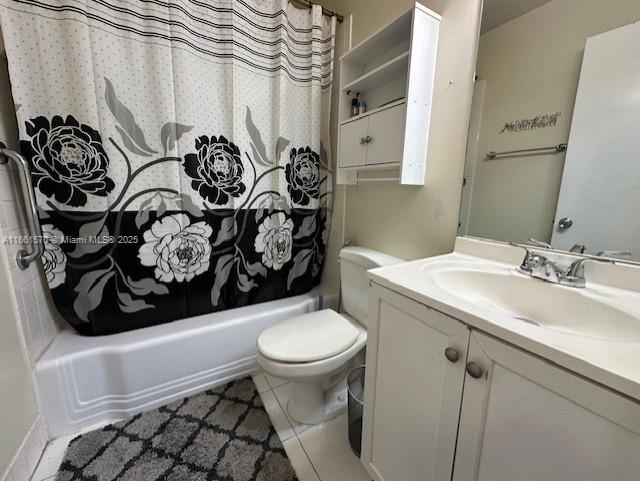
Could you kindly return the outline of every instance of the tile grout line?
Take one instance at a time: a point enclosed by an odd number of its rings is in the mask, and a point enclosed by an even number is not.
[[[272,388],[272,392],[277,402],[292,430],[296,439],[297,439],[302,449],[318,479],[322,481],[322,480],[318,471],[310,457],[303,443],[298,434],[294,428],[291,424],[289,420],[289,416],[285,409],[280,402]],[[267,383],[269,384],[267,379]]]
[[[298,441],[310,464],[318,479],[318,480],[322,481],[321,477],[318,471],[313,462],[308,454],[306,449],[302,441],[298,435],[299,434],[295,433],[295,436]]]
[[[276,395],[273,388],[265,376],[266,383],[269,387],[269,390],[275,399],[278,406],[281,410],[284,417],[292,431],[294,435],[285,441],[280,438],[280,434],[278,433],[281,443],[283,443],[295,437],[299,444],[315,474],[316,474],[318,481],[323,481],[322,480],[316,468],[308,454],[300,438],[294,428],[291,424],[288,414],[282,406],[281,402]]]

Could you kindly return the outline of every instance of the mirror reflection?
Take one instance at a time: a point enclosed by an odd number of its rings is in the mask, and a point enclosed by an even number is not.
[[[550,244],[553,248],[640,261],[640,219],[636,214],[640,201],[640,22],[640,2],[636,0],[617,0],[610,2],[595,0],[485,0],[482,29],[480,38],[460,216],[459,234],[522,243]]]

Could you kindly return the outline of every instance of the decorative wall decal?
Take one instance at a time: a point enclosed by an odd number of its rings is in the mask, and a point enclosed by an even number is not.
[[[517,120],[505,123],[503,127],[498,133],[511,133],[523,131],[527,131],[557,126],[556,125],[561,114],[560,112],[549,114],[541,114],[531,118]]]
[[[126,8],[73,0],[0,0],[0,20],[8,57],[14,97],[21,106],[19,117],[22,153],[30,160],[43,231],[49,237],[42,259],[50,289],[58,310],[79,332],[90,335],[109,334],[307,292],[319,282],[326,249],[331,206],[331,181],[326,150],[334,42],[335,20],[322,16],[320,7],[314,5],[311,15],[279,0],[185,3],[179,8],[145,2],[128,2]],[[224,42],[202,14],[220,17],[219,29],[233,31],[234,42]],[[22,27],[27,21],[39,34],[25,39]],[[46,77],[24,75],[32,71],[42,71]],[[44,55],[52,61],[43,67],[41,60]],[[107,49],[115,55],[97,55]]]

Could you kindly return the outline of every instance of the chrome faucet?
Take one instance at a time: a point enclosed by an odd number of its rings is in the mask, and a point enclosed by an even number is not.
[[[520,244],[510,243],[511,245],[525,249],[525,256],[521,264],[518,268],[518,271],[523,274],[552,283],[561,283],[565,276],[565,273],[557,264],[546,257],[540,254],[535,253],[525,246]]]
[[[557,263],[540,254],[534,253],[527,246],[510,242],[510,245],[521,248],[525,250],[525,256],[520,266],[517,268],[518,272],[543,281],[577,288],[584,288],[586,284],[584,273],[584,263],[588,261],[609,262],[614,264],[614,260],[595,257],[582,257],[572,262],[568,268],[563,268]]]

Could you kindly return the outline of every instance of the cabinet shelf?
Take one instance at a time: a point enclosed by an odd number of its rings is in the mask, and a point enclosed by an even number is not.
[[[349,90],[357,92],[363,91],[367,91],[379,86],[384,85],[402,76],[407,74],[409,57],[410,51],[405,51],[399,55],[343,86],[341,90]]]
[[[411,32],[413,13],[414,8],[410,8],[402,14],[359,43],[339,58],[340,62],[347,62],[361,64],[367,64],[378,57],[391,46],[400,44],[407,41],[409,37],[408,32]]]
[[[340,122],[339,121],[339,125],[343,125],[374,114],[378,112],[395,106],[404,104],[406,100],[403,98],[396,101],[385,104],[384,105],[368,111],[362,114],[355,116],[349,118]]]

